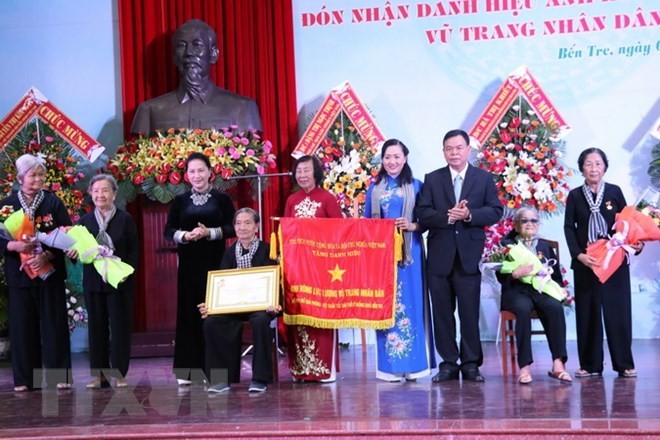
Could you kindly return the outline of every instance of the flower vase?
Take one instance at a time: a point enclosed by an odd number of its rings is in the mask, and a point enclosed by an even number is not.
[[[80,353],[87,352],[89,348],[88,332],[88,328],[84,327],[75,327],[71,333],[70,338],[70,347],[71,353]]]

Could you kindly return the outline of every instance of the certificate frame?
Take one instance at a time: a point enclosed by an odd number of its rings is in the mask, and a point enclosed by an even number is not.
[[[253,312],[258,311],[264,311],[270,306],[277,307],[279,303],[280,289],[280,265],[274,265],[240,269],[208,271],[206,297],[205,302],[209,315]]]

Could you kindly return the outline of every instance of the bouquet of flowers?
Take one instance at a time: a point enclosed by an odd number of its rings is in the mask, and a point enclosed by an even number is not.
[[[32,253],[20,252],[21,268],[32,280],[38,276],[44,280],[53,273],[54,268],[49,261],[38,270],[33,270],[27,262],[35,254],[41,253],[42,249],[39,240],[38,242],[34,223],[21,209],[10,214],[4,222],[3,226],[3,230],[7,231],[14,240],[27,241],[34,243],[34,249]]]
[[[629,258],[629,254],[636,252],[629,246],[643,241],[660,241],[660,194],[649,187],[634,206],[625,206],[621,212],[616,215],[613,227],[615,233],[608,239],[600,239],[588,245],[587,254],[597,259],[601,265],[593,269],[599,280],[603,283],[619,268],[625,259]]]
[[[113,255],[113,251],[106,246],[99,245],[93,235],[84,226],[76,225],[69,229],[67,234],[77,242],[71,248],[77,251],[79,260],[84,264],[93,264],[98,273],[102,276],[103,281],[109,284],[116,289],[118,285],[134,272],[134,268],[121,260],[119,257]]]
[[[533,253],[521,243],[517,243],[506,246],[499,246],[489,257],[489,262],[495,270],[499,270],[502,274],[510,274],[520,266],[530,264],[534,267],[530,275],[522,276],[519,280],[524,283],[532,285],[539,293],[544,293],[559,301],[564,301],[567,295],[563,287],[551,278],[553,271],[552,266],[556,263],[552,260],[542,261],[543,257]]]
[[[378,146],[371,146],[362,139],[355,127],[341,111],[336,120],[319,147],[316,153],[324,166],[325,176],[322,187],[335,195],[342,210],[349,218],[354,216],[353,209],[354,199],[358,204],[359,215],[361,214],[366,200],[366,192],[374,177],[378,172],[377,164],[375,160],[378,150]]]
[[[482,261],[489,262],[492,254],[497,252],[499,248],[501,248],[500,244],[502,239],[514,229],[513,217],[508,216],[502,219],[497,223],[491,226],[485,226],[486,239],[482,256]]]
[[[563,164],[564,144],[558,137],[558,127],[553,125],[545,125],[522,97],[510,107],[502,120],[478,153],[475,165],[492,173],[495,178],[499,198],[505,207],[505,214],[525,205],[535,207],[541,214],[549,215],[564,208],[566,199],[570,189],[565,179],[573,172]]]
[[[153,137],[138,137],[127,142],[118,148],[116,155],[108,164],[108,171],[114,175],[118,182],[120,192],[130,202],[140,193],[145,194],[149,199],[163,203],[168,203],[177,195],[186,191],[185,159],[193,152],[203,153],[209,158],[212,168],[212,185],[217,188],[222,185],[222,179],[227,179],[235,175],[254,174],[263,175],[267,169],[276,167],[275,155],[271,153],[272,144],[253,130],[239,131],[235,125],[222,130],[172,129],[165,132],[159,132]]]
[[[5,195],[9,195],[17,183],[16,170],[14,164],[17,158],[26,153],[42,157],[45,161],[45,166],[47,171],[44,189],[52,191],[61,199],[67,208],[72,221],[77,221],[83,213],[91,211],[91,205],[86,203],[85,194],[86,185],[92,166],[89,162],[47,125],[36,121],[28,124],[5,148],[0,158],[0,191]]]

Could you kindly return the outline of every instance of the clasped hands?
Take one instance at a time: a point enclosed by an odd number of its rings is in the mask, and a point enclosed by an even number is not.
[[[198,222],[198,226],[191,231],[184,233],[184,240],[189,242],[192,241],[197,241],[204,238],[208,238],[210,235],[210,230],[203,224]]]
[[[8,243],[7,249],[16,252],[31,256],[23,262],[33,270],[38,271],[39,269],[50,261],[51,255],[45,251],[34,253],[37,248],[35,241],[29,238],[25,238],[22,240],[15,240]]]
[[[208,316],[208,309],[205,303],[201,303],[197,305],[202,319],[206,319]],[[266,312],[274,316],[278,314],[282,311],[282,308],[279,304],[277,307],[271,306],[269,306],[266,310]]]
[[[453,224],[457,222],[457,221],[461,221],[465,220],[470,217],[470,212],[467,206],[468,202],[467,200],[460,200],[455,206],[448,210],[448,223]]]

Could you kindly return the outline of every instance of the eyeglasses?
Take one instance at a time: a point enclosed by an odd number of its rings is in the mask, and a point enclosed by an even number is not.
[[[518,223],[523,224],[530,223],[534,224],[538,224],[540,220],[538,219],[530,219],[522,218],[517,221]]]
[[[462,146],[460,146],[452,147],[454,146],[444,147],[444,151],[450,153],[454,151],[459,152],[461,152],[467,148],[466,146],[460,145]]]

